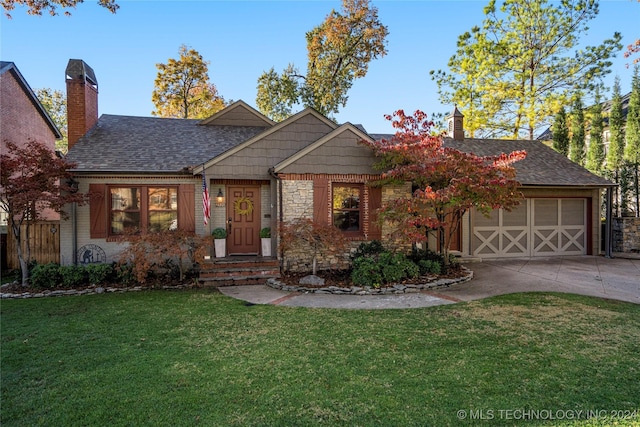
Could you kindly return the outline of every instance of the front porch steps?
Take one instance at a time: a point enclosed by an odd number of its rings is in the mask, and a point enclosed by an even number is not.
[[[280,274],[279,261],[274,257],[270,257],[234,256],[236,257],[216,258],[207,261],[202,264],[199,276],[199,283],[205,286],[215,287],[239,285],[249,285],[266,284],[267,280],[271,278],[279,278]]]

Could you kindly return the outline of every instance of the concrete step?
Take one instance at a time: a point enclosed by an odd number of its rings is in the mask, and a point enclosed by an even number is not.
[[[199,282],[206,286],[227,286],[257,284],[264,284],[270,278],[276,278],[280,277],[279,261],[274,258],[252,257],[230,257],[213,259],[201,265],[199,277]]]
[[[202,285],[212,287],[236,286],[243,285],[260,285],[265,284],[269,278],[277,278],[281,276],[277,275],[256,275],[238,276],[216,277],[200,277],[199,281]]]

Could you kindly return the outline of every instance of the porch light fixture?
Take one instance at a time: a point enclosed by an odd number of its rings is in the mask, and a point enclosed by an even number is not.
[[[224,206],[224,196],[221,188],[219,188],[218,193],[216,197],[216,200],[215,205],[219,207]]]

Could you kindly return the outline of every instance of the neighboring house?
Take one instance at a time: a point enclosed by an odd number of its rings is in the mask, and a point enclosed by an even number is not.
[[[34,92],[24,78],[15,64],[11,62],[0,61],[0,147],[3,154],[7,153],[7,142],[12,142],[19,146],[24,146],[29,140],[35,140],[47,146],[53,153],[55,149],[55,141],[62,138],[62,134],[38,99]],[[45,219],[54,220],[59,219],[59,215],[52,211],[45,213]],[[0,226],[6,228],[7,224],[6,214],[3,211]]]
[[[241,100],[204,120],[173,119],[104,115],[98,120],[96,111],[89,109],[93,117],[83,119],[83,123],[97,123],[80,139],[69,138],[68,159],[77,163],[76,175],[80,191],[92,194],[90,205],[78,207],[61,227],[61,263],[85,262],[87,251],[91,251],[91,262],[114,261],[122,249],[120,242],[122,229],[131,226],[154,230],[177,228],[207,236],[216,227],[225,227],[229,232],[226,255],[261,255],[259,231],[266,226],[276,230],[280,222],[305,217],[341,228],[354,247],[366,240],[385,239],[386,232],[376,224],[376,211],[386,201],[408,193],[411,185],[378,187],[366,185],[380,176],[372,167],[376,160],[371,150],[358,142],[364,139],[371,141],[378,137],[350,123],[339,125],[312,109],[306,109],[276,124]],[[600,190],[611,184],[578,167],[567,166],[570,162],[538,143],[526,141],[486,141],[488,150],[526,149],[532,153],[523,164],[524,190],[529,198],[513,216],[499,213],[491,223],[472,214],[466,220],[458,248],[464,255],[491,256],[515,256],[514,247],[523,247],[518,256],[533,256],[547,254],[597,254],[600,224],[597,212]],[[210,220],[205,226],[202,205],[202,175],[204,171],[212,198]],[[68,98],[68,104],[87,102],[97,105],[97,87],[77,99]],[[84,74],[68,74],[67,84],[93,86]],[[476,150],[475,140],[449,141],[463,148],[465,143]],[[482,227],[493,227],[497,240],[487,235]],[[75,69],[91,69],[85,64],[79,65],[71,60]],[[512,235],[515,243],[502,245]],[[303,266],[287,264],[285,268],[297,269]],[[563,171],[554,174],[554,165]],[[74,120],[69,114],[69,129]],[[540,246],[538,234],[545,243]],[[277,239],[272,239],[273,250]]]
[[[53,153],[55,149],[55,140],[63,138],[61,133],[17,67],[13,62],[0,61],[0,149],[3,154],[7,154],[7,142],[12,142],[19,146],[23,146],[30,140],[37,141],[47,146]],[[7,213],[0,210],[0,234],[6,235],[8,223]],[[59,214],[51,210],[46,210],[40,214],[44,220],[55,221],[59,220]],[[3,245],[3,261],[7,251]],[[6,237],[2,236],[4,242]]]

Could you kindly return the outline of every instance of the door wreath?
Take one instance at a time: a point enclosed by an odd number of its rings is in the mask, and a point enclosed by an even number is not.
[[[252,214],[254,208],[251,199],[250,199],[246,197],[241,197],[237,199],[236,199],[234,203],[234,210],[236,214],[241,215],[251,215],[251,212]],[[242,206],[245,202],[247,207],[243,209]]]

